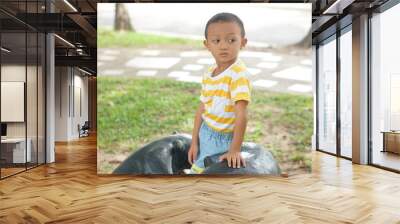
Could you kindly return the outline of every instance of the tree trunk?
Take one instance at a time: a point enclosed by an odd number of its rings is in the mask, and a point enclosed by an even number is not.
[[[116,31],[130,31],[135,32],[135,31],[131,24],[130,19],[128,12],[123,3],[116,3],[115,13],[115,17],[114,28]]]

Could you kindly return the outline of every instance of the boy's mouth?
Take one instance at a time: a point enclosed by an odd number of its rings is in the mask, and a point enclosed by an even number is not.
[[[220,53],[219,56],[222,57],[227,57],[228,55],[228,53]]]

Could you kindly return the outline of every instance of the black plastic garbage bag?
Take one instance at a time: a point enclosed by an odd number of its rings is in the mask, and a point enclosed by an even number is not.
[[[191,136],[187,134],[175,134],[152,142],[139,149],[122,162],[113,172],[113,174],[183,174],[183,169],[190,169],[191,166],[188,162],[188,152],[191,142]],[[271,153],[271,152],[254,143],[246,142],[242,145],[241,152],[246,161],[246,167],[236,168],[229,168],[226,160],[223,161],[219,161],[220,154],[208,157],[205,158],[205,169],[203,174],[259,174],[280,175],[281,173],[279,165]]]
[[[234,168],[228,167],[228,164],[226,160],[220,162],[219,158],[223,153],[210,156],[205,158],[205,169],[202,174],[259,174],[280,175],[281,173],[280,167],[270,151],[264,149],[259,145],[254,143],[246,142],[242,144],[241,153],[246,162],[246,167]]]
[[[176,134],[152,142],[139,149],[122,162],[113,172],[113,174],[177,174],[181,173],[183,169],[187,169],[191,166],[188,161],[188,152],[191,142],[191,136],[184,134]]]

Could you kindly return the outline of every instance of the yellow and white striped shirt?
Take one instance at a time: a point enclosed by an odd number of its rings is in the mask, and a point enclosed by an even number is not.
[[[212,72],[216,67],[215,65],[209,68],[207,72],[203,75],[202,84],[202,89],[200,97],[201,102],[203,102],[205,106],[205,110],[202,116],[203,121],[209,126],[215,130],[221,132],[233,132],[235,119],[234,106],[235,102],[239,100],[245,100],[249,102],[251,101],[251,89],[252,89],[250,81],[248,77],[249,73],[246,68],[246,67],[242,61],[239,59],[224,71],[218,75],[213,77]]]

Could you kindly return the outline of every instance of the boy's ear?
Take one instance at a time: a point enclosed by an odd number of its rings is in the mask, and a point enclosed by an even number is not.
[[[242,38],[241,45],[241,49],[246,46],[247,42],[247,38],[243,37],[245,38]]]
[[[207,40],[204,40],[203,42],[204,46],[208,49],[208,45]]]

